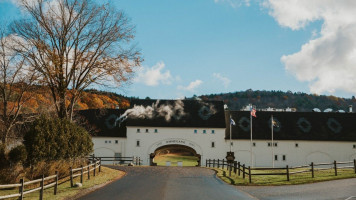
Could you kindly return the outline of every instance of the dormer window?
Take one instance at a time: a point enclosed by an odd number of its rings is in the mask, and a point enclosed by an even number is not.
[[[137,133],[140,133],[140,129],[137,129]]]

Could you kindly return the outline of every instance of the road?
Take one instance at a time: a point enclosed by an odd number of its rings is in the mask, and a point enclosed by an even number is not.
[[[237,189],[244,191],[254,196],[258,199],[265,200],[286,200],[284,199],[293,200],[346,200],[356,200],[356,178],[351,178],[353,179],[348,179],[329,181],[310,184],[299,185],[279,186],[237,186]]]
[[[208,200],[228,200],[232,199],[247,200],[255,199],[246,193],[238,190],[234,187],[225,183],[215,176],[214,171],[207,169],[196,167],[164,167],[159,166],[155,167],[115,167],[128,173],[121,179],[120,179],[100,189],[80,198],[82,200],[112,200],[116,199],[125,200],[188,200],[197,200],[201,199]]]

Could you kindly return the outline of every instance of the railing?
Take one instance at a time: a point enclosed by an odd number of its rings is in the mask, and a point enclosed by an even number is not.
[[[125,164],[132,163],[140,166],[142,163],[142,159],[141,161],[140,157],[130,156],[132,157],[95,157],[94,153],[93,155],[89,156],[88,159],[91,160],[94,158],[101,159],[102,162],[108,162],[112,161],[113,162],[117,162],[121,164]]]
[[[311,173],[311,177],[314,178],[315,176],[315,171],[328,170],[333,169],[335,176],[338,176],[339,169],[354,169],[354,173],[356,174],[356,158],[352,161],[340,162],[335,161],[331,163],[313,163],[313,162],[309,165],[290,167],[287,164],[285,168],[251,168],[250,166],[246,167],[245,164],[241,164],[240,162],[234,161],[233,163],[229,163],[225,160],[213,159],[206,159],[206,167],[220,168],[220,165],[223,170],[225,165],[229,171],[229,176],[231,176],[232,169],[236,175],[236,172],[239,177],[241,173],[244,180],[247,174],[249,178],[249,183],[252,183],[252,176],[258,176],[262,175],[264,176],[275,175],[279,175],[286,176],[286,180],[290,182],[290,175],[302,173]],[[250,171],[267,171],[265,170],[272,171],[271,173],[253,173]],[[298,170],[292,172],[289,170]],[[278,172],[272,172],[276,170]]]
[[[98,172],[101,172],[101,160],[96,158],[93,159],[96,161],[86,166],[82,166],[79,168],[74,169],[70,168],[69,171],[70,175],[69,176],[63,177],[59,181],[58,171],[56,171],[56,173],[57,174],[46,177],[42,176],[42,178],[25,182],[23,178],[21,180],[20,178],[20,183],[16,184],[12,184],[0,185],[0,189],[16,188],[17,186],[19,189],[19,193],[11,194],[3,196],[0,196],[0,200],[5,199],[19,197],[20,200],[22,200],[26,194],[29,194],[40,190],[40,194],[39,199],[42,200],[43,198],[43,194],[44,190],[49,188],[54,187],[54,196],[55,194],[56,196],[59,183],[62,184],[68,181],[70,181],[70,186],[72,187],[74,186],[73,181],[75,177],[81,176],[80,180],[82,184],[83,182],[83,175],[86,174],[88,175],[88,179],[90,179],[90,171],[93,171],[93,176],[96,176],[96,170],[98,167]],[[40,183],[40,187],[32,188],[28,190],[25,189],[25,186],[38,184],[39,183]],[[48,180],[52,180],[52,181],[46,184],[45,185],[45,181],[50,181]]]

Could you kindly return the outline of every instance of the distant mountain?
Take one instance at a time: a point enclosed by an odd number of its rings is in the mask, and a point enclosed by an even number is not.
[[[239,110],[245,106],[249,104],[255,105],[258,109],[271,107],[272,108],[296,108],[297,112],[310,111],[314,108],[318,108],[322,111],[328,108],[334,109],[332,111],[342,110],[348,112],[349,105],[353,106],[354,110],[356,110],[356,100],[354,96],[351,98],[343,98],[332,96],[309,94],[298,92],[294,92],[289,91],[285,92],[281,91],[263,91],[265,90],[259,91],[260,90],[254,91],[250,89],[249,90],[237,92],[229,93],[214,94],[204,95],[198,96],[203,100],[219,100],[223,101],[228,106],[230,110]],[[195,98],[196,96],[192,97]]]

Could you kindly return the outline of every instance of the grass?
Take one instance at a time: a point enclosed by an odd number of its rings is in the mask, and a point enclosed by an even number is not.
[[[249,178],[247,174],[244,180],[241,173],[239,177],[237,173],[231,172],[231,177],[229,177],[229,172],[226,168],[223,170],[220,168],[210,168],[217,171],[217,176],[227,183],[234,185],[258,185],[262,186],[283,185],[291,185],[311,183],[333,180],[349,178],[356,178],[356,173],[355,175],[354,169],[338,169],[338,176],[335,176],[334,169],[323,170],[314,172],[314,178],[312,178],[311,172],[300,173],[296,174],[290,174],[290,181],[287,181],[287,175],[252,175],[252,183],[249,183]],[[251,170],[251,174],[258,173],[285,173],[287,170]],[[290,172],[305,170],[308,169],[290,169]]]
[[[195,166],[199,163],[197,163],[198,158],[193,156],[187,156],[175,154],[165,154],[163,155],[155,156],[154,161],[159,166],[166,166],[166,161],[170,161],[171,162],[171,166],[177,166],[177,162],[180,161],[182,161],[183,166]]]
[[[90,190],[90,188],[104,184],[110,181],[118,178],[124,175],[124,172],[123,172],[105,167],[102,167],[102,171],[98,175],[94,177],[92,171],[91,173],[90,180],[87,179],[86,173],[83,179],[83,187],[79,188],[70,188],[70,181],[64,182],[58,186],[57,195],[53,195],[54,188],[52,187],[45,190],[44,193],[43,199],[50,199],[54,200],[67,199],[71,199],[75,196],[81,194],[85,191]],[[39,191],[37,191],[32,193],[25,195],[24,199],[33,200],[39,200]],[[11,194],[18,193],[18,188],[11,190],[0,190],[0,196]],[[79,176],[74,179],[74,184],[81,181]]]

